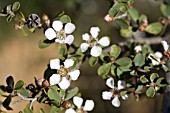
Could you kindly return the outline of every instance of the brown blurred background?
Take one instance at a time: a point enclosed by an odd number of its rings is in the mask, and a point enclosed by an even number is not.
[[[45,69],[50,60],[57,57],[56,45],[54,44],[49,47],[45,49],[39,49],[37,42],[41,39],[45,39],[45,37],[42,30],[38,30],[33,34],[27,32],[30,36],[23,36],[21,32],[14,29],[14,23],[7,23],[4,18],[0,17],[0,84],[5,84],[6,77],[10,75],[14,77],[15,81],[20,80],[25,80],[26,84],[33,83],[34,80],[33,77],[37,77],[38,78],[42,77]],[[103,18],[106,15],[110,5],[107,0],[44,0],[18,0],[21,4],[21,11],[27,16],[32,13],[37,13],[40,17],[44,13],[49,15],[50,19],[53,20],[58,12],[64,11],[71,17],[73,22],[77,27],[74,33],[76,39],[74,43],[78,46],[81,41],[81,35],[86,32],[89,32],[90,27],[95,26],[99,26],[101,30],[100,36],[107,35],[111,37],[112,43],[116,43],[123,40],[119,35],[118,27],[113,23],[106,23]],[[95,109],[91,112],[96,113],[161,113],[162,95],[158,95],[154,98],[148,99],[150,98],[142,97],[139,102],[136,102],[132,94],[127,101],[121,100],[121,108],[116,108],[111,105],[111,101],[106,101],[102,100],[101,95],[102,91],[109,90],[105,83],[96,73],[96,69],[89,67],[89,65],[86,61],[81,67],[81,75],[78,81],[72,83],[73,86],[78,86],[82,94],[85,99],[93,99],[95,102]],[[156,21],[161,14],[159,8],[159,0],[156,1],[152,0],[136,0],[134,6],[139,10],[140,14],[145,13],[149,18],[149,22]],[[17,113],[21,110],[23,110],[25,106],[28,102],[22,102],[11,106],[14,108],[14,111],[10,111],[9,113]],[[38,110],[42,107],[48,113],[50,108],[49,106],[40,105],[37,103],[33,103],[36,105],[35,109],[35,113],[38,113]],[[17,0],[0,0],[0,9],[1,9],[8,4],[15,2]]]

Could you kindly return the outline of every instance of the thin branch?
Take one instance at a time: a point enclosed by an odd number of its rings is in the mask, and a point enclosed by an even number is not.
[[[129,15],[126,13],[123,14],[116,17],[114,17],[114,20],[123,18]]]
[[[0,17],[5,17],[9,14],[4,14],[0,13]]]

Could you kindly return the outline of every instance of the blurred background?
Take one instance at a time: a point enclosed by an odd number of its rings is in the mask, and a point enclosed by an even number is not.
[[[16,31],[14,28],[15,22],[9,23],[6,22],[5,18],[0,17],[0,84],[5,84],[6,77],[10,75],[14,77],[15,81],[20,80],[25,80],[26,84],[33,83],[34,81],[33,77],[41,78],[50,60],[58,57],[55,43],[49,47],[45,49],[39,49],[38,44],[39,39],[45,39],[45,37],[42,30],[37,30],[34,34],[27,32],[30,35],[24,36],[21,31]],[[26,17],[30,14],[34,13],[39,15],[41,17],[44,13],[50,16],[51,21],[54,19],[58,12],[63,11],[71,17],[72,21],[76,26],[76,30],[73,34],[75,35],[75,44],[78,45],[81,43],[81,35],[89,31],[92,26],[99,26],[101,30],[99,37],[106,35],[111,37],[111,42],[115,43],[125,40],[119,36],[119,28],[116,24],[112,23],[106,23],[104,20],[104,16],[107,14],[110,4],[107,0],[48,0],[18,0],[22,4],[20,9]],[[78,86],[81,92],[84,99],[93,99],[95,102],[95,107],[92,113],[161,113],[162,95],[157,95],[153,98],[142,97],[139,102],[136,102],[132,94],[127,101],[121,100],[121,105],[118,109],[111,105],[111,101],[106,101],[102,100],[101,95],[102,91],[109,90],[105,83],[97,74],[96,69],[90,67],[87,61],[80,67],[81,75],[78,81],[73,82],[71,86]],[[157,21],[161,13],[159,7],[160,1],[148,0],[136,0],[134,4],[135,8],[139,10],[140,14],[142,13],[146,14],[149,18],[149,22]],[[25,106],[29,102],[18,103],[12,106],[15,110],[8,113],[17,113],[21,110],[23,110]],[[49,112],[50,107],[46,105],[41,105],[37,103],[34,103],[36,107],[34,108],[36,113],[41,108],[45,109],[47,113]],[[2,10],[6,5],[14,3],[16,0],[0,0],[0,9]]]

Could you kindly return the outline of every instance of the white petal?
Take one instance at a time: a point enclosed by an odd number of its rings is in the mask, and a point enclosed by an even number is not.
[[[94,107],[94,101],[92,100],[86,100],[85,104],[83,108],[84,111],[92,111]]]
[[[72,35],[68,35],[65,39],[65,43],[66,43],[70,45],[71,45],[74,40],[74,36]]]
[[[79,108],[81,108],[83,101],[84,100],[80,97],[77,96],[73,97],[73,103]]]
[[[84,52],[88,49],[89,45],[89,44],[86,43],[82,43],[80,46],[82,52]]]
[[[50,68],[53,69],[60,69],[60,60],[58,59],[53,59],[51,60],[50,61]]]
[[[60,88],[65,90],[66,89],[70,86],[70,81],[66,79],[68,78],[64,77],[63,77],[61,81],[58,85],[60,86]]]
[[[63,23],[60,21],[54,21],[52,25],[52,26],[56,31],[60,31],[63,27]]]
[[[65,33],[70,34],[74,31],[76,27],[75,26],[73,23],[68,23],[66,24],[64,29]]]
[[[128,95],[124,95],[123,97],[122,95],[122,99],[126,100],[127,98],[128,100]]]
[[[66,110],[65,113],[76,113],[76,111],[74,109],[70,108]]]
[[[65,42],[65,40],[56,39],[55,42],[57,42],[61,44],[64,44]]]
[[[97,38],[98,35],[100,31],[99,27],[92,27],[90,30],[91,35],[95,38]]]
[[[141,52],[142,51],[142,47],[139,45],[134,48],[134,49],[136,53]]]
[[[159,65],[160,63],[160,59],[155,57],[155,55],[153,54],[149,54],[148,58],[151,60],[153,65]]]
[[[53,39],[57,36],[55,32],[52,28],[48,28],[45,32],[45,36],[46,36],[48,40],[52,40]]]
[[[126,87],[126,82],[122,80],[119,80],[118,83],[118,90],[125,89]]]
[[[159,59],[163,57],[162,53],[160,52],[156,52],[155,51],[154,56]]]
[[[118,96],[114,96],[116,97],[112,100],[112,105],[116,107],[119,107],[120,106],[120,102]]]
[[[100,55],[102,51],[102,48],[98,46],[93,46],[90,52],[91,55],[95,57],[101,56]]]
[[[103,92],[102,93],[102,98],[105,100],[111,100],[113,94],[111,93],[113,92],[105,91]]]
[[[87,33],[86,33],[82,35],[82,39],[87,41],[90,40],[90,35]]]
[[[80,74],[80,71],[79,70],[75,70],[73,71],[68,73],[73,81],[77,80]]]
[[[161,45],[162,44],[165,51],[167,51],[169,47],[169,46],[166,41],[161,41]]]
[[[102,37],[99,41],[98,43],[103,46],[105,46],[103,47],[109,46],[110,42],[109,37]]]
[[[74,62],[74,60],[72,59],[66,59],[64,62],[64,66],[65,68],[69,68],[69,67],[73,66]]]
[[[54,74],[50,77],[49,81],[50,79],[50,85],[54,85],[59,83],[60,81],[60,75],[58,74]]]
[[[111,88],[113,89],[115,87],[114,84],[114,79],[112,78],[108,78],[106,81],[106,85]]]

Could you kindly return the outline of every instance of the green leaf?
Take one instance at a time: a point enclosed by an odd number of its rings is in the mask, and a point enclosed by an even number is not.
[[[129,24],[126,20],[122,19],[116,19],[116,22],[121,28],[128,29],[129,25]]]
[[[63,23],[70,23],[71,21],[70,17],[68,15],[64,15],[60,17],[60,21]]]
[[[71,60],[72,58],[74,62],[73,66],[70,67],[71,70],[75,68],[78,64],[79,62],[77,58],[75,57],[71,57]]]
[[[140,77],[140,81],[143,83],[146,83],[150,81],[144,76],[146,75],[144,75]]]
[[[17,90],[17,92],[24,96],[29,97],[30,96],[30,92],[26,89],[24,88],[20,88],[22,89]]]
[[[122,91],[121,90],[120,95],[123,96],[127,95],[127,91]]]
[[[133,21],[136,23],[139,17],[139,15],[138,11],[134,8],[130,8],[129,7],[128,12]]]
[[[46,43],[45,44],[45,40],[41,40],[38,42],[39,48],[46,48],[52,44]]]
[[[51,111],[50,109],[50,113],[56,113],[61,109],[55,106],[52,106]]]
[[[8,15],[6,19],[7,22],[11,22],[13,18],[13,16],[12,15]]]
[[[45,113],[45,111],[41,108],[39,111],[39,113]]]
[[[21,89],[23,87],[24,83],[22,80],[19,80],[16,84],[14,89],[17,90]]]
[[[147,20],[147,16],[143,14],[139,17],[139,25],[142,25],[143,21],[143,20]]]
[[[167,17],[170,16],[170,5],[168,4],[163,3],[160,5],[160,9],[163,15],[163,16]]]
[[[165,78],[161,77],[156,81],[156,85],[160,87],[164,87],[165,85],[166,84],[161,84],[162,80],[165,80],[163,79]]]
[[[162,67],[165,72],[169,72],[169,68],[165,65],[162,65]]]
[[[19,2],[15,2],[12,6],[12,11],[17,11],[20,7],[20,3]]]
[[[58,87],[54,85],[53,87],[52,85],[48,91],[48,96],[51,100],[55,100],[60,102],[61,100],[60,93],[58,91]]]
[[[163,27],[161,23],[157,22],[153,23],[152,23],[147,26],[145,30],[147,32],[151,34],[157,35],[161,32]]]
[[[121,52],[121,48],[120,47],[116,45],[112,45],[111,47],[110,54],[112,56],[116,59],[120,54]]]
[[[132,62],[130,58],[126,57],[121,57],[123,58],[119,58],[119,59],[115,61],[115,63],[121,66],[131,66]]]
[[[100,58],[103,62],[107,62],[109,57],[109,54],[107,52],[103,51],[102,52],[100,56]]]
[[[58,53],[62,55],[65,55],[67,53],[67,49],[66,44],[59,44],[58,47]]]
[[[119,69],[123,71],[124,72],[131,71],[130,67],[128,66],[119,66]]]
[[[33,113],[33,111],[34,110],[30,109],[30,104],[28,104],[24,110],[24,113]]]
[[[9,106],[11,102],[12,98],[12,95],[11,94],[7,97],[6,98],[3,102],[4,103],[2,103],[4,107],[8,110],[12,110],[11,106],[10,108]]]
[[[137,66],[142,67],[145,63],[145,57],[140,53],[136,54],[136,55],[134,59],[134,63],[136,67]]]
[[[152,81],[153,83],[155,79],[159,77],[160,76],[156,73],[152,73],[150,76],[151,83]]]
[[[95,66],[96,65],[98,61],[98,57],[95,57],[91,56],[89,60],[90,67],[91,66]]]
[[[145,86],[141,85],[138,85],[135,91],[138,92],[140,92],[143,88]]]
[[[117,75],[118,76],[119,76],[124,72],[118,67],[116,71]]]
[[[125,12],[127,10],[127,6],[123,3],[116,3],[110,8],[109,12],[109,15],[114,18],[115,17],[121,12]]]
[[[70,90],[68,94],[66,96],[65,101],[69,100],[70,99],[75,96],[78,92],[79,91],[78,87],[73,88],[75,89]]]
[[[133,34],[132,27],[128,27],[128,29],[121,28],[120,31],[120,35],[125,38],[128,38],[132,36]]]
[[[102,77],[103,76],[107,75],[109,72],[111,67],[111,63],[106,63],[108,64],[104,64],[98,68],[98,75]]]
[[[149,97],[153,97],[155,94],[155,89],[153,87],[149,87],[146,92],[146,95]]]
[[[111,73],[114,77],[116,75],[115,72],[116,66],[112,64],[111,67]]]
[[[7,85],[11,87],[12,89],[14,86],[14,80],[12,76],[8,76],[10,77],[7,77],[6,81]]]

